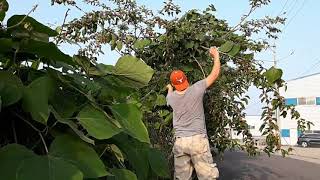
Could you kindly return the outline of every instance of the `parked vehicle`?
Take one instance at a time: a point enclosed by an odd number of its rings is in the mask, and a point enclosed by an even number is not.
[[[302,146],[303,147],[307,147],[313,145],[320,145],[320,133],[303,133],[305,134],[301,134],[298,138],[298,140],[297,144]]]

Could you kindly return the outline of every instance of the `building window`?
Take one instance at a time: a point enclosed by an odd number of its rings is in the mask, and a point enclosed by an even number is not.
[[[315,97],[300,97],[302,98],[298,98],[298,105],[315,105],[316,104],[315,99],[316,101]]]
[[[297,98],[289,98],[285,99],[285,104],[288,105],[297,105]]]
[[[316,97],[316,105],[320,105],[320,97]]]
[[[302,97],[300,98],[298,98],[298,105],[306,105],[306,98]]]
[[[281,132],[281,136],[284,137],[290,137],[290,129],[282,129]]]
[[[255,126],[248,125],[249,129],[255,129]]]
[[[306,98],[306,104],[309,105],[315,105],[315,99],[316,101],[315,97],[310,97]]]

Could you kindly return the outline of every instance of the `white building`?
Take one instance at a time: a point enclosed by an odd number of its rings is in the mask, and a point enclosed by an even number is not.
[[[302,118],[312,122],[315,126],[311,126],[311,130],[320,130],[320,73],[316,73],[318,74],[314,74],[298,78],[287,81],[287,91],[284,91],[284,89],[280,89],[280,94],[285,97],[286,105],[294,105],[300,114]],[[294,145],[297,143],[297,139],[300,133],[297,129],[297,121],[291,119],[289,115],[285,118],[280,117],[281,141],[282,145]]]
[[[253,137],[258,139],[259,138],[260,138],[262,133],[259,130],[259,129],[263,122],[261,119],[261,116],[255,115],[249,115],[245,117],[246,122],[249,126],[249,130]],[[238,131],[234,130],[231,130],[231,135],[232,139],[237,139],[242,140],[243,138],[243,136],[241,132],[238,136]]]

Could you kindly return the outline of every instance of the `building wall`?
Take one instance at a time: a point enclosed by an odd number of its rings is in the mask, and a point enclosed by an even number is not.
[[[310,126],[311,130],[320,130],[320,74],[317,74],[309,76],[300,78],[292,80],[287,82],[287,91],[284,91],[284,89],[280,89],[280,94],[286,98],[286,103],[295,105],[296,108],[300,114],[302,118],[303,118],[314,123],[314,126]],[[295,145],[297,141],[297,138],[300,132],[298,132],[297,127],[297,122],[291,119],[290,115],[287,116],[289,117],[283,118],[280,117],[280,126],[282,138],[281,139],[281,143],[284,145]],[[305,104],[305,99],[308,104]]]
[[[255,137],[260,137],[261,135],[261,131],[260,133],[259,129],[262,124],[262,121],[260,120],[261,116],[246,116],[245,119],[247,123],[249,126],[250,131],[254,138]],[[231,130],[231,135],[232,139],[237,139],[242,140],[243,138],[243,136],[241,132],[238,136],[237,134],[238,132],[234,130]]]

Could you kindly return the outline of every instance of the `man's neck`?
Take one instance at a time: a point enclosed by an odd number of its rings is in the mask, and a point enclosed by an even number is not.
[[[185,93],[188,88],[182,91],[177,91],[176,90],[177,94],[185,94]]]

